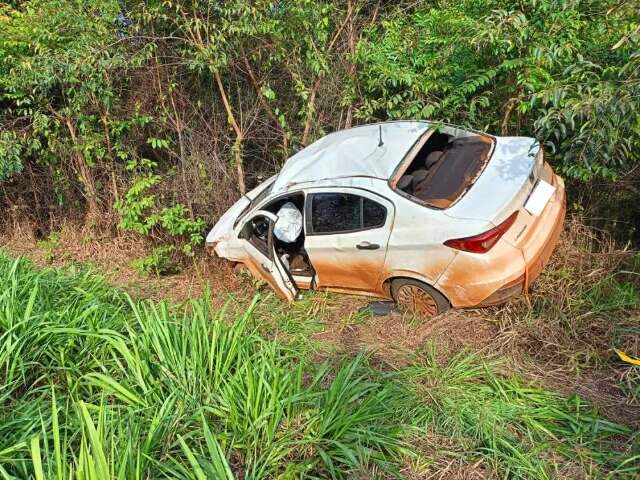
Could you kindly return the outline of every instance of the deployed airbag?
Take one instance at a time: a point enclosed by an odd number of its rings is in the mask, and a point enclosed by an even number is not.
[[[287,243],[291,243],[295,242],[302,232],[303,224],[303,216],[296,206],[291,202],[286,202],[279,210],[277,214],[277,219],[275,224],[273,233],[279,240]]]

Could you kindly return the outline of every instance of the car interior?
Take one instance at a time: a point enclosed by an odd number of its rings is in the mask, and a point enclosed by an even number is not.
[[[270,232],[275,248],[276,253],[280,259],[282,263],[292,276],[298,276],[313,277],[314,271],[304,247],[305,236],[303,229],[296,241],[291,243],[282,241]],[[289,202],[293,203],[300,212],[304,215],[304,195],[301,191],[293,194],[281,197],[266,205],[263,209],[276,214],[285,203]]]
[[[487,161],[491,150],[492,142],[490,138],[482,135],[473,135],[456,137],[436,130],[426,140],[395,185],[397,189],[435,208],[446,208],[459,199],[478,177]]]

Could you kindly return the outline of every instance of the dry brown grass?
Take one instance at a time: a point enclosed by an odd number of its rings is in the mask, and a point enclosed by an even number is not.
[[[585,225],[579,217],[573,217],[568,220],[566,228],[552,260],[532,288],[527,298],[522,298],[486,312],[499,324],[498,351],[514,359],[514,367],[525,377],[566,394],[578,394],[593,401],[612,418],[625,423],[640,423],[640,403],[626,395],[621,388],[623,379],[628,374],[629,366],[620,362],[613,349],[618,348],[636,356],[640,355],[640,272],[631,272],[629,268],[638,252],[617,244],[603,232],[596,232]]]
[[[29,225],[22,224],[10,232],[5,232],[0,235],[0,245],[14,255],[28,257],[38,266],[50,266],[62,267],[76,264],[93,267],[113,285],[124,288],[134,295],[156,300],[169,299],[179,303],[188,299],[201,296],[208,285],[211,290],[214,305],[222,305],[231,292],[238,292],[246,287],[229,262],[202,256],[197,257],[182,264],[179,273],[167,276],[143,276],[131,266],[131,260],[148,254],[152,247],[150,242],[128,233],[108,234],[101,235],[79,228],[76,224],[67,222],[45,240],[38,240]]]
[[[596,403],[608,417],[627,424],[640,422],[640,403],[622,389],[631,377],[628,366],[619,361],[612,351],[613,346],[633,355],[640,356],[640,318],[638,310],[626,305],[612,305],[604,311],[595,311],[585,299],[609,280],[636,281],[640,277],[624,273],[627,264],[635,252],[618,246],[604,235],[594,233],[577,218],[571,218],[549,265],[532,288],[529,296],[492,309],[453,311],[427,322],[396,313],[382,317],[372,317],[358,312],[369,301],[363,298],[340,295],[312,295],[303,310],[295,306],[289,316],[315,317],[321,322],[323,331],[312,336],[310,341],[332,346],[318,349],[320,356],[349,355],[362,351],[370,353],[374,362],[385,368],[395,369],[409,364],[426,345],[432,345],[438,358],[443,362],[462,349],[476,352],[486,359],[501,355],[511,359],[504,364],[505,373],[517,373],[534,382],[569,395],[578,394]],[[156,299],[169,298],[177,302],[199,296],[209,285],[213,303],[220,306],[233,297],[233,305],[241,308],[255,293],[256,285],[226,262],[201,256],[184,265],[179,273],[163,277],[143,277],[130,266],[130,261],[148,253],[152,245],[130,235],[91,234],[68,222],[60,227],[54,249],[37,240],[28,226],[21,226],[0,237],[0,243],[12,253],[29,257],[38,265],[62,266],[77,263],[94,265],[112,284],[123,287],[135,295]]]
[[[353,314],[367,304],[367,300],[353,297],[347,300],[336,296],[333,307],[327,310],[329,314],[323,317],[326,327],[324,331],[316,336],[318,340],[334,344],[343,351],[351,353],[365,351],[370,353],[381,362],[392,368],[399,368],[412,362],[416,353],[428,344],[435,344],[437,358],[443,362],[460,350],[491,351],[498,331],[496,325],[480,315],[476,315],[461,311],[452,311],[425,322],[421,319],[396,312],[383,316],[361,316]]]
[[[479,480],[492,478],[492,470],[482,457],[476,460],[467,455],[473,448],[472,442],[466,442],[462,439],[446,436],[432,431],[419,434],[409,439],[412,449],[419,455],[415,459],[408,461],[406,467],[402,472],[408,480]]]

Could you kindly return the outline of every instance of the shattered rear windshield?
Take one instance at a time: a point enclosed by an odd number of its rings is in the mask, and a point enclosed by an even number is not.
[[[444,209],[456,202],[473,184],[482,172],[489,158],[493,142],[488,136],[480,135],[467,135],[455,137],[439,131],[434,131],[419,149],[402,175],[395,184],[396,188],[416,199],[433,207]]]

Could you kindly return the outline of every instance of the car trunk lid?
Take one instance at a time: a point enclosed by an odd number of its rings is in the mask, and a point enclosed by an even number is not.
[[[488,221],[494,225],[498,225],[515,212],[522,209],[536,182],[536,174],[534,170],[536,163],[536,155],[540,149],[539,145],[534,139],[519,137],[497,137],[494,148],[490,159],[484,170],[475,182],[457,203],[443,212],[450,217]]]

